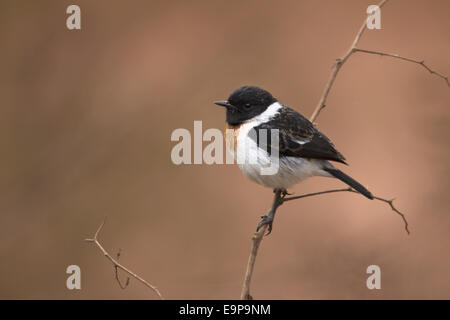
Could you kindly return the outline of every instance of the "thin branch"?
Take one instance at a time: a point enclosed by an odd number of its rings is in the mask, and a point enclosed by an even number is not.
[[[125,284],[122,284],[122,283],[119,277],[118,268],[117,266],[114,266],[115,272],[115,278],[119,285],[121,289],[127,289],[125,288],[129,285],[129,281],[130,279],[131,278],[127,277]]]
[[[341,192],[350,191],[354,190],[349,187],[348,188],[334,189],[317,192],[305,194],[297,196],[289,197],[284,199],[285,202],[308,197],[325,194],[332,193]]]
[[[354,48],[352,52],[358,52],[377,55],[390,57],[403,60],[409,62],[417,64],[421,66],[431,73],[441,78],[446,82],[448,87],[450,87],[450,85],[449,78],[438,72],[432,69],[425,64],[424,60],[417,60],[398,55],[399,54],[394,54],[377,51],[362,49],[358,48]]]
[[[340,189],[334,189],[318,192],[305,194],[297,196],[285,198],[284,197],[283,202],[299,199],[313,196],[326,194],[340,192],[350,192],[358,194],[360,193],[351,188],[342,188]],[[407,220],[404,214],[400,211],[394,206],[393,201],[396,199],[385,199],[380,197],[374,196],[374,199],[380,201],[384,202],[390,205],[391,209],[401,217],[404,223],[404,228],[408,235],[410,234],[409,227]]]
[[[139,276],[116,261],[103,247],[98,240],[98,236],[103,227],[105,223],[105,219],[99,227],[95,233],[94,238],[90,239],[85,239],[86,242],[91,242],[95,244],[103,254],[113,265],[115,272],[116,279],[119,283],[119,284],[122,289],[124,288],[121,283],[118,276],[117,270],[119,269],[123,271],[143,284],[155,292],[159,297],[162,301],[164,299],[159,290],[154,286]],[[124,287],[128,286],[128,279]]]
[[[314,123],[322,109],[325,107],[327,98],[331,88],[334,82],[339,71],[343,65],[347,60],[354,52],[354,50],[357,46],[364,32],[367,28],[367,22],[369,17],[367,17],[362,24],[359,30],[350,47],[347,51],[343,57],[336,59],[336,63],[331,74],[320,99],[310,119],[310,121]],[[383,0],[377,5],[381,9],[388,0]]]
[[[264,237],[267,227],[265,224],[259,231],[255,232],[252,238],[253,244],[251,252],[249,258],[245,275],[243,287],[241,294],[241,300],[251,300],[253,299],[250,293],[250,285],[252,277],[256,259],[259,247]],[[349,192],[353,193],[360,194],[360,193],[349,187],[347,188],[333,189],[317,192],[304,194],[297,196],[290,197],[286,197],[281,199],[280,206],[285,202],[320,195],[342,192]],[[410,234],[409,227],[407,220],[404,214],[395,207],[393,203],[394,199],[385,199],[380,197],[374,196],[374,199],[384,202],[390,205],[390,208],[401,217],[404,223],[404,228],[408,235]]]
[[[118,283],[122,290],[123,289],[124,289],[129,285],[130,279],[128,276],[126,279],[126,281],[124,285],[122,283],[120,279],[119,274],[118,267],[116,266],[114,266],[115,272],[115,277]],[[117,252],[116,257],[117,261],[118,261],[121,255],[121,249],[119,249],[118,254]]]
[[[252,237],[253,244],[251,252],[249,258],[247,266],[245,275],[244,282],[241,294],[241,300],[253,300],[253,298],[250,294],[250,285],[253,273],[256,258],[260,244],[262,241],[268,227],[268,225],[263,225]]]
[[[345,54],[345,55],[337,59],[328,81],[317,105],[310,119],[310,121],[314,123],[323,108],[325,107],[327,98],[332,87],[335,81],[336,77],[343,65],[354,52],[361,52],[371,54],[377,54],[383,56],[387,56],[418,64],[423,67],[431,73],[440,77],[446,81],[448,86],[450,86],[448,78],[428,67],[424,62],[404,57],[398,55],[361,49],[357,48],[359,42],[363,34],[367,27],[367,22],[369,18],[368,16],[363,22],[350,47]],[[267,224],[253,235],[252,239],[253,243],[248,262],[241,295],[241,299],[252,299],[250,292],[250,285],[254,269],[257,253],[267,228]],[[343,189],[335,189],[301,195],[299,196],[284,198],[280,205],[286,201],[288,201],[313,196],[338,192],[348,192],[359,193],[351,188],[345,188]],[[379,197],[374,197],[374,199],[387,203],[388,203],[393,211],[400,215],[404,223],[405,229],[408,234],[410,233],[405,215],[396,208],[393,203],[394,199],[389,200]],[[388,0],[382,0],[377,7],[381,8],[386,4]]]
[[[327,98],[331,88],[335,81],[336,77],[342,66],[348,59],[353,53],[358,52],[383,56],[386,56],[403,60],[409,62],[417,64],[421,66],[431,73],[441,78],[446,82],[448,87],[450,86],[449,78],[438,72],[432,69],[424,63],[424,60],[417,60],[405,57],[395,54],[386,53],[378,51],[368,50],[356,48],[362,35],[367,28],[366,22],[367,22],[368,17],[363,23],[358,32],[352,44],[343,57],[336,59],[336,63],[331,74],[326,86],[318,103],[310,119],[310,121],[314,123],[322,109],[325,107]],[[389,0],[385,0],[379,3],[378,6],[380,8]]]

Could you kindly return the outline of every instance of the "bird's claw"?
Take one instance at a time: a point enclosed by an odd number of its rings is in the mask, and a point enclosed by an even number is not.
[[[289,193],[286,189],[282,189],[281,194],[282,192],[282,198],[283,198],[288,195],[293,195],[293,193]]]
[[[268,227],[267,231],[266,236],[270,234],[272,230],[273,218],[273,216],[266,215],[262,216],[261,215],[261,220],[258,224],[257,229],[258,232],[262,226],[267,225],[268,225]]]

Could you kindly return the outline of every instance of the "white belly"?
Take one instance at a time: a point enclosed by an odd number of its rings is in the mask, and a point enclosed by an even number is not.
[[[262,174],[263,168],[267,168],[271,165],[269,156],[266,151],[264,155],[262,150],[259,159],[259,161],[255,163],[247,162],[239,164],[240,169],[246,177],[255,182],[264,186],[272,188],[272,189],[279,188],[287,189],[300,182],[312,176],[329,176],[329,174],[322,170],[321,160],[311,160],[302,158],[290,157],[280,157],[278,163],[278,170],[273,174]],[[272,166],[277,166],[273,162]]]
[[[280,157],[276,159],[270,157],[268,152],[258,147],[255,141],[248,136],[247,131],[247,123],[240,128],[237,140],[236,152],[229,150],[233,155],[244,175],[253,181],[264,186],[272,188],[282,188],[287,189],[300,182],[312,176],[330,176],[327,172],[322,169],[326,161],[322,160],[309,159],[294,157]],[[267,169],[272,168],[272,170]]]
[[[272,188],[282,188],[286,189],[301,181],[313,176],[331,176],[321,168],[329,163],[324,160],[320,160],[291,157],[282,157],[277,160],[270,157],[268,152],[258,147],[255,140],[251,139],[248,135],[251,129],[267,121],[276,114],[282,106],[276,102],[270,106],[266,111],[241,125],[235,132],[236,136],[232,135],[228,136],[227,143],[227,149],[234,157],[244,175],[253,181],[264,186]],[[270,170],[273,174],[267,174],[270,167],[278,170]]]

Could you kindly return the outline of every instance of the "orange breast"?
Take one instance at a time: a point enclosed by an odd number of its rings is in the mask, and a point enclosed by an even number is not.
[[[237,139],[239,134],[239,130],[241,126],[242,125],[229,125],[227,122],[225,130],[226,144],[227,148],[228,148],[236,153],[237,147]],[[230,130],[233,130],[231,133]],[[228,133],[226,132],[229,131]]]

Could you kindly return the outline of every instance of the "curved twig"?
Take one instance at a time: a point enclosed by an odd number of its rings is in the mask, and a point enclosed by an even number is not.
[[[367,17],[362,24],[359,30],[350,47],[344,56],[340,58],[336,59],[336,63],[334,66],[333,70],[327,83],[320,99],[310,119],[311,122],[314,123],[322,109],[325,107],[327,98],[333,84],[339,71],[343,65],[347,60],[354,52],[354,50],[358,44],[362,35],[367,28],[367,21],[369,17]],[[380,9],[385,5],[388,0],[383,0],[377,5]]]
[[[91,242],[95,244],[100,250],[107,259],[112,263],[115,270],[115,276],[121,288],[124,289],[128,285],[129,277],[124,286],[122,284],[119,279],[117,271],[120,269],[146,286],[152,290],[158,295],[161,300],[165,300],[164,299],[160,292],[157,288],[135,273],[125,267],[116,261],[103,247],[98,240],[98,236],[103,227],[105,223],[106,219],[101,223],[95,234],[93,239],[85,239],[86,242]]]
[[[376,51],[356,48],[363,34],[367,27],[366,23],[368,18],[366,18],[360,28],[350,47],[342,58],[337,59],[328,81],[313,113],[310,118],[310,121],[314,123],[323,108],[325,107],[327,98],[338,73],[343,65],[353,53],[358,52],[391,57],[420,65],[431,73],[445,80],[448,86],[450,87],[449,78],[428,67],[423,61],[416,60],[398,55]],[[241,295],[241,299],[251,299],[250,290],[250,285],[252,276],[259,247],[264,236],[267,226],[266,226],[255,233],[252,238],[253,244],[248,262],[243,286]],[[338,192],[348,192],[359,193],[351,188],[345,188],[343,189],[335,189],[301,195],[299,196],[284,198],[282,202],[313,196]],[[374,197],[374,199],[384,202],[390,205],[391,209],[399,215],[400,215],[404,223],[405,230],[408,234],[410,233],[407,221],[405,215],[396,208],[393,203],[394,199],[389,200],[379,197]],[[383,0],[378,5],[379,8],[383,7],[388,0]]]
[[[358,194],[360,194],[359,192],[349,187],[350,188],[332,189],[328,190],[319,192],[305,194],[297,196],[284,198],[283,201],[284,202],[299,199],[308,197],[313,196],[326,194],[340,192],[350,192]],[[405,215],[394,206],[393,201],[396,199],[385,199],[380,197],[374,196],[373,198],[380,201],[384,202],[390,205],[391,209],[399,215],[402,219],[404,223],[404,228],[408,235],[410,234],[409,227],[409,225],[405,216]]]
[[[425,64],[424,60],[417,60],[395,54],[387,53],[379,51],[369,50],[357,48],[357,46],[362,35],[367,28],[366,21],[367,23],[367,18],[366,18],[359,30],[352,44],[343,57],[337,59],[332,72],[321,97],[310,119],[310,121],[314,123],[322,109],[325,107],[327,98],[331,88],[335,80],[338,73],[342,66],[348,59],[353,53],[359,52],[369,54],[373,54],[377,55],[390,57],[403,60],[409,62],[417,64],[421,66],[432,74],[433,74],[441,78],[446,82],[448,87],[450,87],[449,77],[444,75],[432,69]],[[379,9],[380,8],[385,5],[388,0],[382,0],[378,5]]]
[[[426,65],[424,60],[417,60],[398,55],[399,54],[394,54],[377,51],[371,50],[362,49],[358,48],[354,48],[352,52],[359,52],[368,54],[372,54],[376,55],[385,56],[398,59],[417,64],[421,66],[432,74],[433,74],[441,78],[446,82],[448,87],[450,87],[450,85],[449,78],[438,72],[432,69],[428,66]]]
[[[260,245],[264,237],[265,232],[267,228],[267,225],[264,225],[259,231],[255,232],[252,238],[253,244],[251,252],[249,258],[248,262],[243,286],[241,294],[241,300],[251,300],[253,299],[250,293],[250,284],[258,251]],[[348,188],[332,189],[323,191],[304,194],[298,196],[288,197],[281,199],[280,206],[285,202],[314,196],[327,194],[341,192],[349,192],[353,193],[360,194],[360,193],[349,187]],[[410,234],[409,227],[407,220],[404,214],[395,207],[393,203],[394,199],[385,199],[374,195],[374,199],[390,204],[391,210],[400,215],[404,223],[404,228],[408,235]]]

